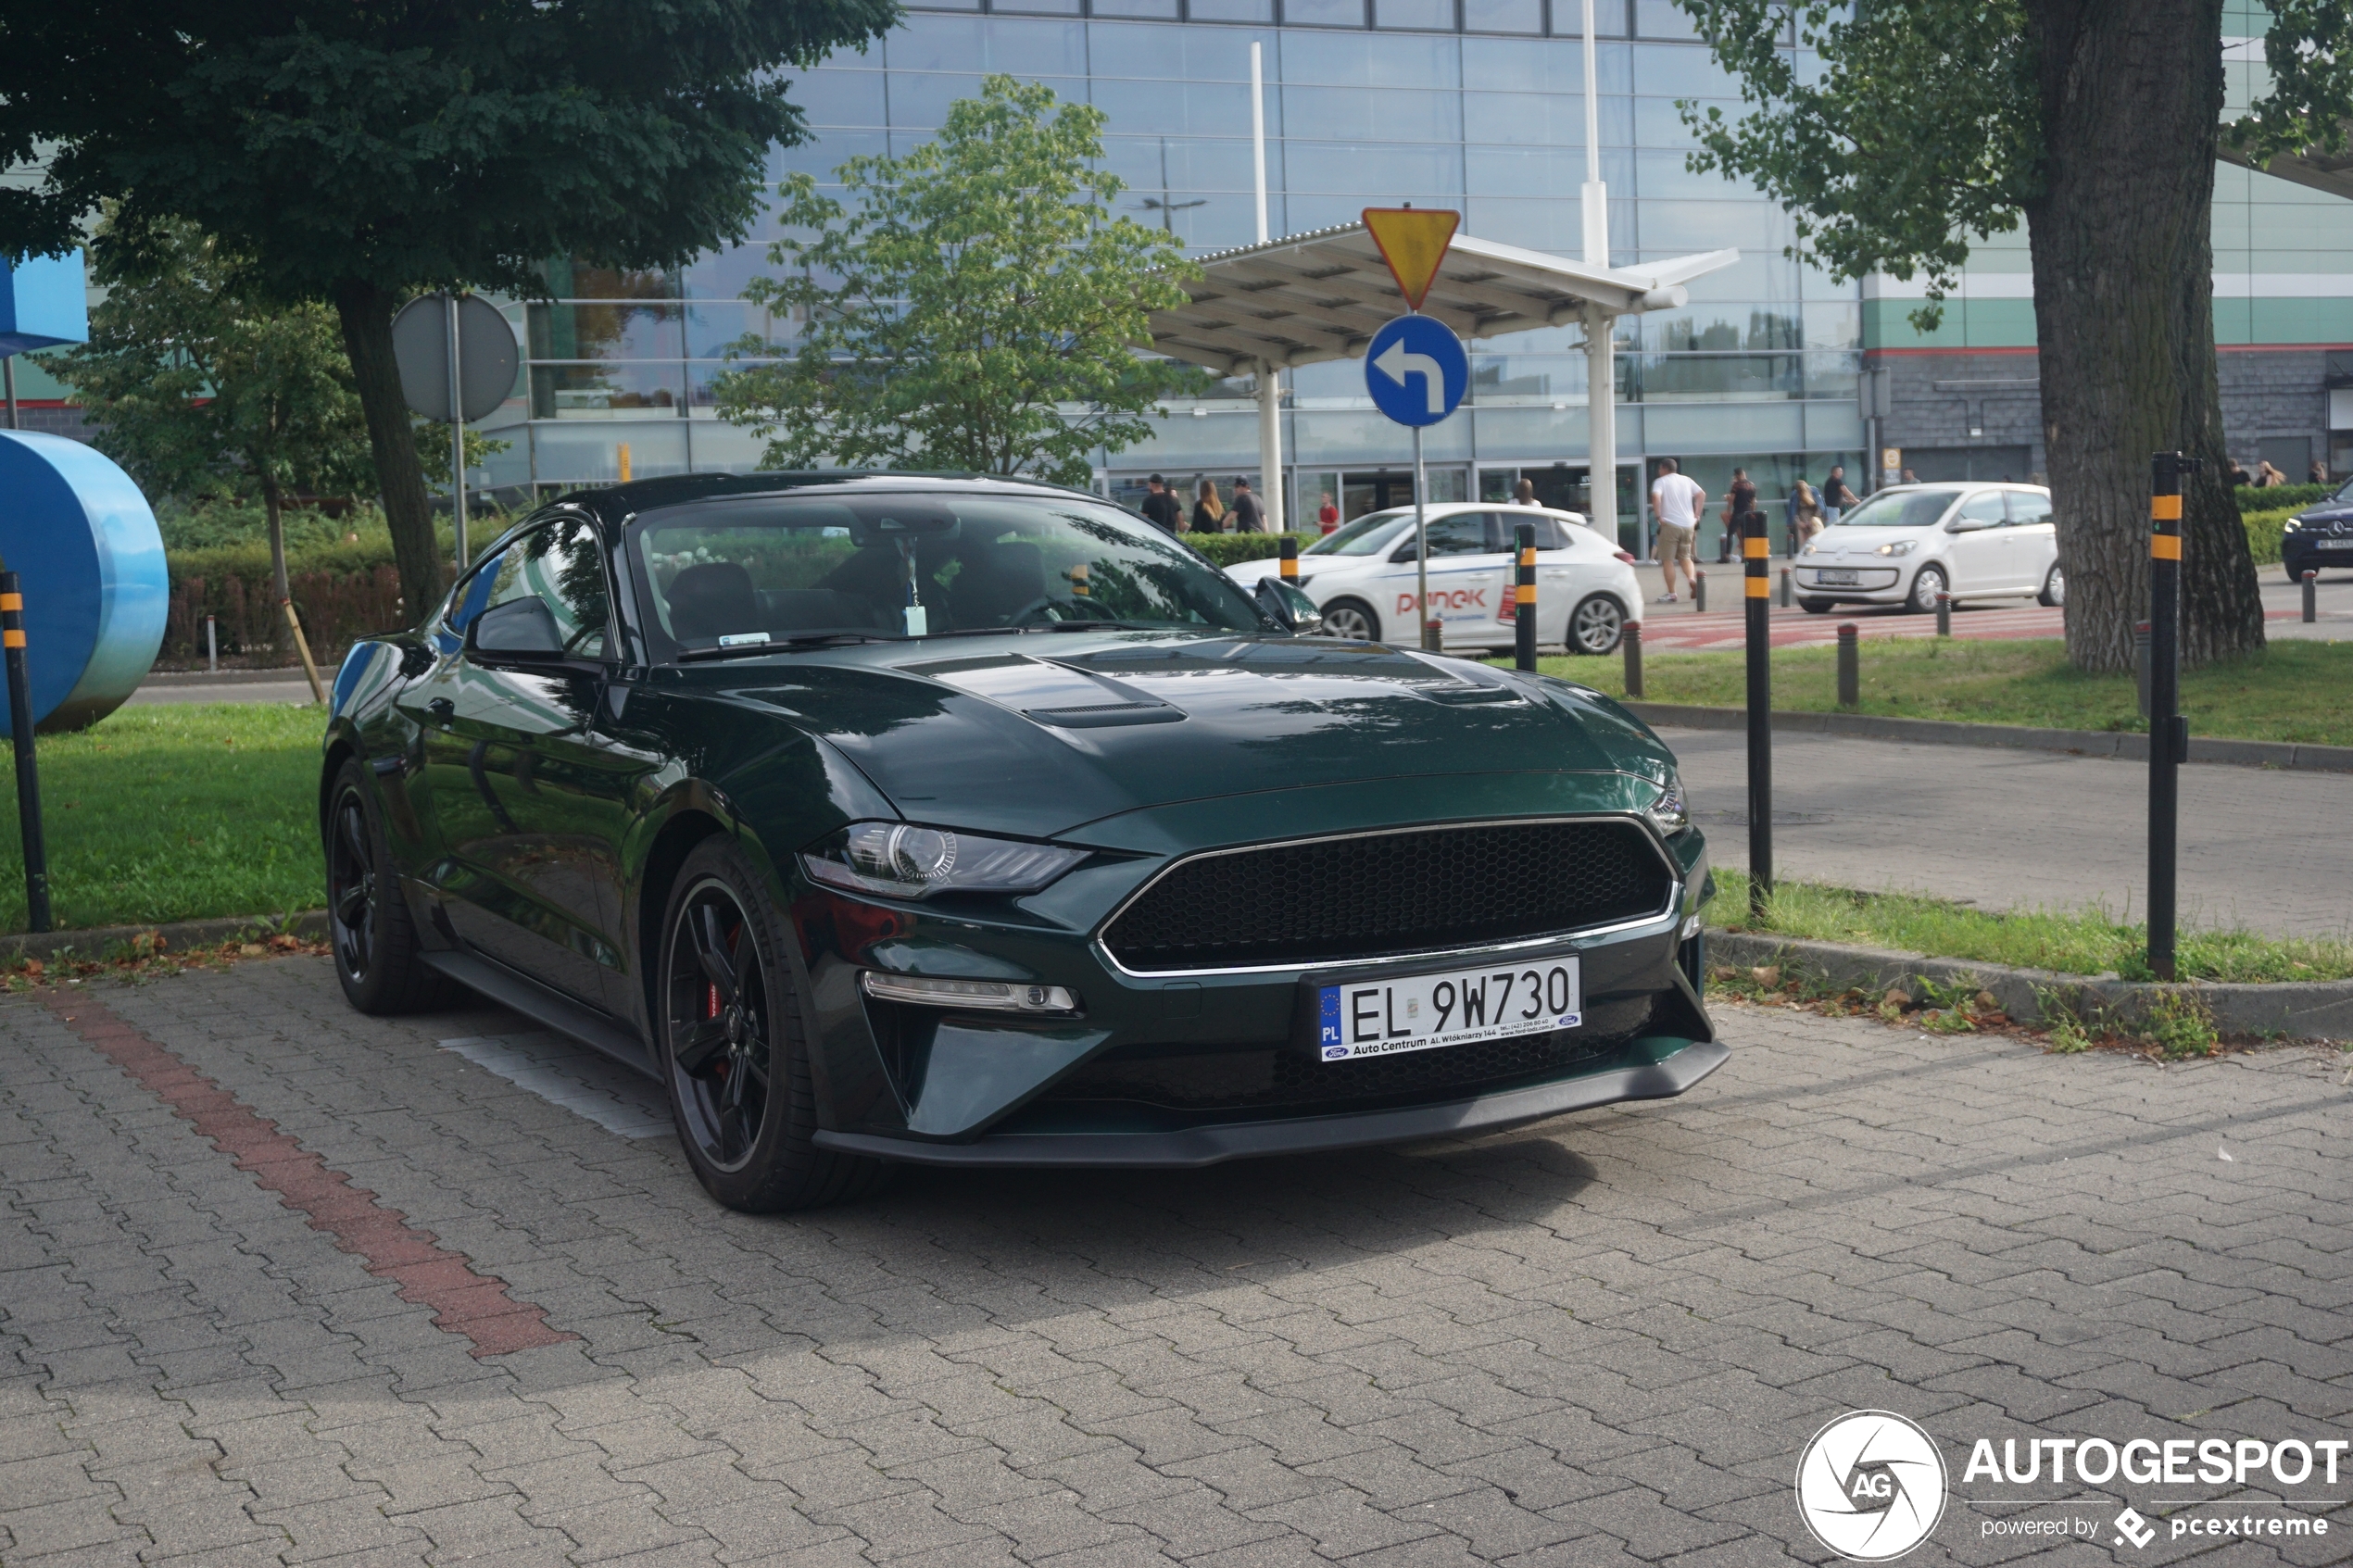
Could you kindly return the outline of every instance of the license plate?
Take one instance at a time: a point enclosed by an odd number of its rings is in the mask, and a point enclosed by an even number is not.
[[[2353,538],[2333,538],[2315,542],[2318,548],[2326,550],[2353,549]]]
[[[1816,580],[1819,585],[1856,585],[1858,582],[1857,572],[1853,570],[1824,569],[1816,571]]]
[[[1579,958],[1568,955],[1525,962],[1323,985],[1320,989],[1319,1057],[1328,1063],[1578,1027],[1581,1024]]]

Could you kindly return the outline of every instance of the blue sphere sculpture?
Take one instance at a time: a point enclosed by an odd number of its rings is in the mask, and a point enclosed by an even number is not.
[[[42,433],[0,430],[0,564],[20,575],[29,673],[36,729],[47,734],[86,728],[121,705],[146,675],[160,647],[170,605],[165,551],[153,510],[122,468],[88,445]],[[11,734],[6,704],[0,701],[0,736]]]

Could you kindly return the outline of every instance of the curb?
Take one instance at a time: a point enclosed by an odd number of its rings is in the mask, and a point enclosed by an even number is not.
[[[2134,760],[2147,759],[2147,735],[2140,733],[2080,731],[1822,712],[1776,712],[1770,718],[1776,731],[1891,741],[2038,749]],[[2188,761],[2302,771],[2353,771],[2353,747],[2198,737],[2191,737]],[[1744,730],[1747,721],[1745,709],[1623,701],[1622,705],[1650,725],[1710,730]]]
[[[119,947],[132,947],[138,937],[153,935],[163,938],[167,951],[215,945],[242,935],[287,934],[312,938],[323,938],[328,929],[325,910],[310,910],[289,915],[219,918],[145,925],[128,925],[71,931],[0,935],[0,960],[46,959],[69,952],[95,960]]]
[[[142,684],[180,686],[238,684],[274,684],[303,683],[307,679],[299,665],[283,669],[241,669],[221,671],[217,673],[202,671],[151,671],[143,678]]]
[[[2085,1019],[2099,1016],[2137,1022],[2161,995],[2185,996],[2203,1007],[2224,1035],[2284,1035],[2300,1038],[2353,1039],[2353,981],[2262,984],[2186,984],[2136,983],[1989,963],[1952,960],[1763,934],[1707,930],[1707,958],[1742,967],[1778,964],[1834,985],[1874,990],[1920,978],[1944,986],[1966,984],[1991,993],[2012,1020],[2032,1024],[2047,1022],[2046,999]]]

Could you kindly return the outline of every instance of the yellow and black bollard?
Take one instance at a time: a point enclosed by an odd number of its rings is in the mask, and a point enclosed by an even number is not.
[[[2186,722],[2177,715],[2179,690],[2179,580],[2182,553],[2182,475],[2198,470],[2198,461],[2173,451],[2153,455],[2148,660],[2149,787],[2148,803],[2148,966],[2158,981],[2174,981],[2177,897],[2178,768],[2187,751]]]
[[[1763,511],[1751,511],[1743,518],[1745,596],[1750,903],[1752,914],[1762,920],[1772,887],[1769,649],[1771,584],[1769,579],[1768,523]]]
[[[1287,534],[1280,539],[1278,552],[1278,570],[1280,578],[1284,583],[1296,586],[1299,581],[1298,543],[1296,539]]]
[[[53,929],[34,740],[34,720],[30,686],[20,579],[15,571],[0,571],[0,645],[5,645],[5,663],[13,745],[28,906],[28,929],[38,934]]]
[[[1514,587],[1516,667],[1522,671],[1534,671],[1537,668],[1537,606],[1535,532],[1533,523],[1516,524],[1516,548]],[[1572,638],[1576,633],[1572,627],[1567,634]]]

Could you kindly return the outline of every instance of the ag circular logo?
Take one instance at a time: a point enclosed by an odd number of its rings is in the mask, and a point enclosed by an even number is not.
[[[1795,1489],[1799,1510],[1810,1532],[1829,1550],[1852,1561],[1877,1562],[1899,1558],[1921,1543],[1935,1528],[1945,1502],[1946,1472],[1934,1440],[1917,1424],[1890,1411],[1868,1411],[1843,1415],[1819,1430],[1807,1444],[1799,1462]]]

